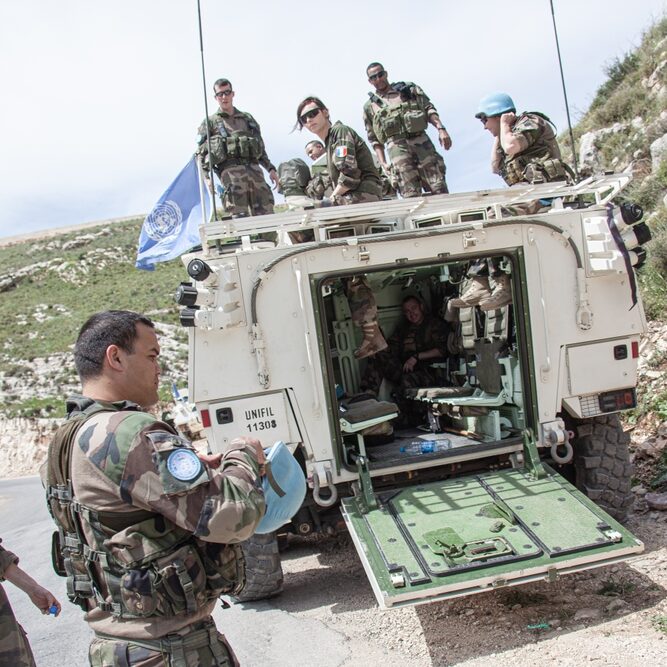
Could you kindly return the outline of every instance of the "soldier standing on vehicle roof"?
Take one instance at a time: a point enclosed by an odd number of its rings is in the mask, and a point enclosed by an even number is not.
[[[50,444],[46,485],[49,507],[58,527],[55,566],[57,573],[67,577],[68,598],[86,611],[86,619],[95,634],[88,653],[92,667],[118,665],[149,667],[230,666],[238,664],[223,635],[219,634],[210,615],[220,594],[240,591],[245,576],[239,542],[250,538],[266,509],[259,475],[266,460],[259,440],[237,437],[224,454],[202,455],[165,423],[142,410],[158,402],[159,346],[152,321],[131,311],[107,311],[93,315],[81,328],[74,350],[75,363],[83,386],[82,396],[73,396],[67,401],[68,418]]]
[[[437,130],[440,145],[446,150],[451,149],[452,141],[433,104],[421,88],[412,82],[389,83],[388,74],[382,64],[375,62],[369,65],[366,70],[369,82],[376,90],[369,93],[369,100],[364,104],[363,117],[368,139],[374,149],[383,171],[392,177],[402,198],[421,196],[422,191],[433,194],[443,194],[448,193],[445,177],[446,168],[443,160],[425,131],[430,122]],[[389,163],[385,154],[385,144],[388,153]]]
[[[482,99],[475,115],[494,138],[491,157],[491,166],[493,173],[499,174],[509,186],[519,183],[533,184],[547,182],[572,180],[570,169],[562,160],[553,125],[547,116],[539,112],[524,112],[516,117],[516,107],[511,97],[505,93],[494,93]]]
[[[214,83],[215,96],[220,108],[208,118],[211,147],[209,156],[205,121],[199,126],[198,152],[203,169],[208,172],[211,161],[224,189],[223,200],[225,209],[234,217],[269,214],[273,213],[274,197],[265,180],[260,166],[266,169],[275,189],[279,183],[276,169],[267,156],[259,125],[255,119],[248,113],[237,110],[233,105],[234,92],[228,79],[221,78]]]
[[[11,606],[2,585],[0,585],[0,665],[19,667],[32,667],[36,664],[25,632],[16,620]],[[62,608],[54,595],[40,585],[18,566],[19,558],[0,545],[0,581],[9,581],[28,595],[33,604],[45,614],[53,613],[56,617]]]

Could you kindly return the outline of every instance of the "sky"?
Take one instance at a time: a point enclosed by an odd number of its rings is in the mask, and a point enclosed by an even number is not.
[[[116,0],[104,3],[88,0],[3,1],[0,12],[0,238],[110,218],[146,214],[192,156],[199,124],[205,115],[196,0]],[[391,79],[417,82],[432,99],[454,142],[445,155],[450,192],[461,192],[503,186],[489,170],[491,139],[474,117],[480,97],[499,90],[512,95],[518,110],[539,110],[550,116],[560,131],[567,127],[549,0],[479,0],[465,3],[460,0],[340,0],[329,2],[201,0],[207,100],[210,114],[217,107],[211,91],[215,78],[230,78],[235,90],[235,107],[253,114],[260,124],[269,157],[276,164],[293,157],[304,157],[303,148],[312,135],[292,130],[299,101],[311,93],[322,98],[333,116],[363,134],[362,108],[370,88],[364,70],[371,61],[382,61]],[[573,123],[585,112],[605,77],[604,67],[639,44],[643,31],[667,10],[667,0],[553,0]]]

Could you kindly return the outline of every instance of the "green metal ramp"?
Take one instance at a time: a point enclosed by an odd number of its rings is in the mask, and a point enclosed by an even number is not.
[[[378,508],[364,513],[364,502],[358,497],[343,499],[343,514],[381,607],[415,604],[484,591],[492,588],[545,579],[552,580],[561,572],[571,572],[618,561],[643,550],[643,544],[560,476],[544,465],[547,474],[539,479],[524,470],[510,470],[427,484],[377,494]]]

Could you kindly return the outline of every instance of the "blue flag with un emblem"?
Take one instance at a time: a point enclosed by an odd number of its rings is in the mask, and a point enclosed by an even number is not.
[[[144,221],[139,240],[135,268],[153,271],[155,263],[174,259],[201,243],[198,229],[203,219],[210,220],[211,204],[208,190],[204,185],[197,167],[196,159],[194,155],[162,196]],[[202,218],[202,205],[205,206],[205,216]]]

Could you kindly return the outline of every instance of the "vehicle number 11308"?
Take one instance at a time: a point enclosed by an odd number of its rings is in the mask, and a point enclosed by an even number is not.
[[[267,430],[272,429],[278,427],[275,419],[265,420],[257,421],[250,423],[246,425],[249,432],[254,432]]]

